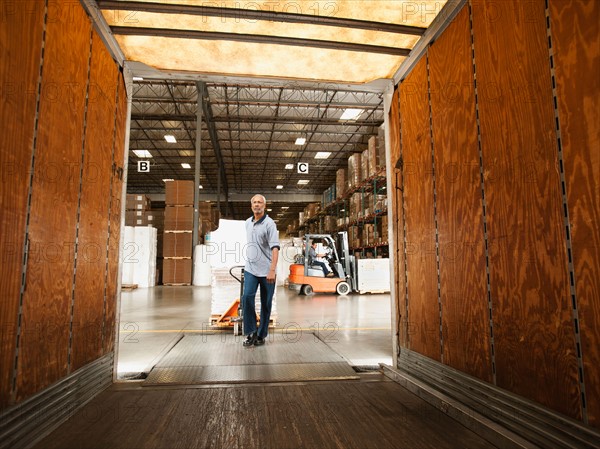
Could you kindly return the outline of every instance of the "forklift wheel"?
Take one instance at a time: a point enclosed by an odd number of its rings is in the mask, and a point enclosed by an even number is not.
[[[351,289],[349,284],[348,283],[344,281],[337,284],[336,288],[336,292],[340,295],[345,295],[349,293]]]
[[[301,289],[301,293],[304,295],[312,295],[313,293],[313,289],[311,285],[307,284],[304,284]]]

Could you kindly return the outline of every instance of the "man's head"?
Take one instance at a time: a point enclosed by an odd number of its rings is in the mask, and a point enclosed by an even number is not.
[[[266,199],[263,195],[257,194],[251,198],[251,207],[254,215],[256,216],[260,216],[264,214],[265,213],[266,205]]]

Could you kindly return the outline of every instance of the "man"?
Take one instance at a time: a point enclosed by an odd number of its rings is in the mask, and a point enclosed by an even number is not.
[[[275,288],[276,269],[280,247],[277,228],[273,220],[265,213],[266,205],[266,200],[264,196],[257,194],[251,198],[251,205],[253,216],[245,221],[248,248],[244,273],[244,289],[242,301],[243,309],[243,320],[244,332],[247,336],[242,345],[246,347],[263,345],[268,334],[268,330],[272,305],[272,300]],[[257,330],[255,303],[255,297],[259,284],[260,288],[261,311],[260,316],[260,325]]]
[[[327,254],[317,254],[316,249],[318,244],[313,240],[309,249],[309,265],[316,265],[321,267],[326,277],[332,277],[335,275],[330,272],[327,266],[324,262],[317,260],[318,257],[325,257]]]

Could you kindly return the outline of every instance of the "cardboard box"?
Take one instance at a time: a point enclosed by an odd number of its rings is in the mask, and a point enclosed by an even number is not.
[[[360,181],[364,181],[364,180],[368,179],[369,175],[370,175],[369,170],[369,149],[365,149],[361,155],[361,163],[360,178],[359,176]]]
[[[380,166],[378,150],[378,136],[373,136],[369,139],[368,144],[368,177],[374,176],[377,172]]]
[[[385,125],[383,124],[378,128],[377,145],[377,149],[378,159],[377,163],[378,165],[378,169],[384,168],[386,164],[385,136]],[[391,161],[392,165],[395,165],[396,161]]]
[[[380,235],[381,243],[387,243],[388,241],[388,217],[387,215],[383,215],[382,217],[381,215],[381,224]]]
[[[168,206],[165,208],[164,223],[164,231],[193,231],[193,226],[194,210],[192,206]]]
[[[126,194],[126,210],[131,210],[142,211],[149,210],[151,205],[151,201],[146,195],[134,194]]]
[[[163,258],[163,267],[162,274],[163,284],[191,284],[192,276],[192,258],[184,259],[175,259]]]
[[[194,181],[187,181],[177,180],[175,181],[167,181],[165,187],[165,204],[168,206],[194,206]]]
[[[342,197],[345,193],[347,189],[347,168],[339,168],[336,173],[336,198],[338,199]]]
[[[324,219],[324,231],[327,233],[333,233],[336,231],[337,227],[337,218],[333,216],[325,216]]]
[[[165,232],[163,235],[163,250],[162,257],[192,257],[192,233],[173,233]]]
[[[318,203],[310,203],[305,207],[304,212],[304,218],[305,220],[309,219],[313,217],[319,212],[320,208],[320,204]]]
[[[132,226],[136,227],[141,226],[150,226],[155,227],[158,229],[160,224],[162,227],[162,222],[154,211],[146,210],[126,210],[125,215],[125,226]]]

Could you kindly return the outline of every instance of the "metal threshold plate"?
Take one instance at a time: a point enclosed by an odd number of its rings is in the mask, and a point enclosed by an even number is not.
[[[142,385],[147,386],[156,385],[209,384],[259,382],[279,382],[358,379],[358,375],[344,359],[312,334],[279,334],[271,335],[264,346],[246,348],[241,345],[244,338],[222,333],[210,335],[186,335],[152,370]]]

